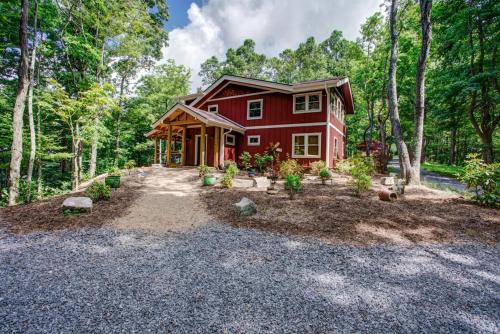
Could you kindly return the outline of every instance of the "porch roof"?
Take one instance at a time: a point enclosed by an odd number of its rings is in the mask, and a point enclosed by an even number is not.
[[[173,115],[175,118],[178,114],[183,112],[193,118],[195,122],[190,125],[203,124],[207,126],[214,126],[232,130],[237,132],[244,133],[246,129],[239,124],[221,115],[213,113],[180,103],[177,103],[171,108],[154,123],[152,125],[152,130],[145,134],[146,137],[151,137],[160,134],[162,131],[162,125],[170,123],[174,125],[181,123],[171,122]],[[186,121],[183,125],[189,125]]]

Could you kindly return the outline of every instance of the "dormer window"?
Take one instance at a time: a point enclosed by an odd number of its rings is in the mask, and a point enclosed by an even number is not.
[[[315,92],[311,93],[296,95],[294,95],[294,108],[293,113],[295,114],[299,113],[320,112],[321,110],[321,98],[322,92]]]
[[[218,105],[209,105],[208,108],[208,112],[214,113],[218,113]]]

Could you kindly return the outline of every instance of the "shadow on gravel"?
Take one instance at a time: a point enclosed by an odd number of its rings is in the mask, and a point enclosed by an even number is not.
[[[497,333],[499,329],[500,252],[497,247],[480,243],[405,247],[390,245],[364,246],[340,245],[333,246],[307,239],[290,237],[220,224],[210,224],[194,231],[159,237],[145,234],[117,233],[107,229],[72,231],[56,234],[33,234],[25,237],[11,235],[0,238],[0,332],[100,332],[243,333],[331,333],[342,332],[378,333],[439,332],[462,333]]]

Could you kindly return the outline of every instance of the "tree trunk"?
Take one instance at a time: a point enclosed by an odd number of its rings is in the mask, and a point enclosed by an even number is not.
[[[392,0],[390,8],[390,28],[391,50],[389,65],[389,79],[388,90],[389,110],[392,126],[393,135],[396,141],[400,164],[400,170],[402,178],[408,179],[408,172],[411,168],[410,159],[408,149],[404,141],[400,121],[398,107],[397,87],[396,80],[397,63],[398,53],[398,37],[396,25],[397,25],[397,20],[398,0]]]
[[[93,178],[95,175],[96,170],[97,152],[97,146],[98,142],[97,138],[97,134],[93,134],[91,145],[91,154],[89,166],[89,178]]]
[[[119,103],[119,111],[118,118],[116,124],[116,131],[115,154],[114,165],[116,166],[118,165],[119,155],[120,142],[121,128],[121,123],[123,108],[123,94],[125,81],[125,77],[124,75],[121,79],[120,88]]]
[[[21,13],[19,34],[20,40],[20,48],[21,52],[18,75],[18,85],[13,113],[12,127],[13,131],[13,137],[11,149],[11,157],[9,179],[10,183],[9,192],[8,205],[16,205],[19,194],[19,187],[20,171],[22,156],[22,141],[23,119],[26,95],[28,87],[28,51],[27,32],[28,10],[28,0],[21,0],[21,5],[22,9]]]
[[[72,190],[79,190],[79,183],[81,176],[81,163],[80,159],[81,155],[81,147],[82,149],[80,134],[79,125],[77,122],[76,127],[76,134],[71,125],[72,145],[73,156],[72,159]]]
[[[457,128],[454,123],[454,125],[452,127],[450,142],[450,159],[449,161],[451,165],[456,165],[457,159]]]
[[[37,37],[37,26],[38,6],[38,2],[39,1],[35,0],[34,19],[34,25],[33,46],[31,56],[30,66],[29,71],[29,81],[28,100],[28,114],[30,137],[30,152],[27,175],[28,191],[28,198],[31,199],[31,183],[36,152],[36,139],[34,122],[33,113],[33,101],[34,79],[35,70],[36,54],[38,38]]]
[[[420,184],[420,169],[423,143],[423,139],[425,112],[425,81],[426,63],[430,50],[432,35],[432,27],[430,17],[431,16],[432,0],[419,0],[420,7],[422,38],[422,43],[420,52],[417,63],[416,80],[415,118],[415,121],[413,158],[410,175],[409,184]]]

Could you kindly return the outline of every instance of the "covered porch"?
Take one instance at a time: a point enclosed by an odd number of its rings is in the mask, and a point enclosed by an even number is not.
[[[201,165],[209,165],[217,168],[223,167],[225,158],[225,136],[229,133],[237,133],[244,134],[245,128],[238,124],[220,115],[192,107],[177,103],[159,119],[152,126],[152,130],[144,135],[154,141],[154,150],[153,163],[156,164],[164,163],[167,167]]]

